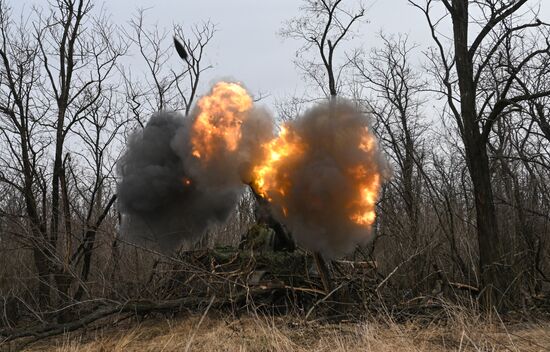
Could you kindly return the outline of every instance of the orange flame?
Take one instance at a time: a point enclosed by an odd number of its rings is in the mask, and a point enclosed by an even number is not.
[[[366,152],[370,152],[372,150],[376,147],[376,142],[372,135],[369,132],[368,128],[366,126],[364,129],[364,133],[361,135],[359,147],[362,151]]]
[[[192,155],[197,158],[207,160],[211,158],[215,153],[216,146],[222,144],[221,147],[230,151],[236,151],[241,137],[241,125],[246,117],[246,112],[252,108],[253,101],[245,89],[237,83],[219,82],[213,88],[211,94],[203,97],[198,102],[199,113],[193,125],[191,138],[192,148]]]
[[[354,209],[353,213],[350,217],[351,220],[359,225],[369,226],[373,224],[376,218],[375,208],[379,190],[381,185],[381,176],[379,170],[367,170],[364,165],[359,165],[349,170],[350,174],[358,188],[359,198],[353,201],[350,207]],[[365,126],[364,132],[361,136],[359,145],[359,149],[365,152],[370,152],[376,148],[376,142],[373,136]]]
[[[287,176],[279,177],[278,172],[280,168],[288,162],[288,159],[298,156],[304,151],[304,146],[297,135],[289,131],[287,127],[283,126],[278,137],[267,143],[262,146],[264,151],[265,159],[258,165],[254,167],[252,171],[253,177],[253,186],[258,194],[270,202],[275,192],[279,196],[285,196],[290,185],[290,182]],[[283,212],[286,213],[287,209],[283,207]]]
[[[262,161],[253,168],[252,174],[253,180],[252,185],[257,193],[268,201],[279,205],[284,216],[288,216],[288,210],[285,199],[292,184],[292,178],[288,175],[300,160],[301,156],[308,151],[308,146],[292,128],[291,124],[283,127],[278,137],[263,145],[264,157]],[[351,185],[352,193],[342,196],[345,200],[344,206],[349,220],[359,226],[370,227],[376,219],[375,209],[382,178],[377,162],[371,165],[363,164],[350,165],[343,172]],[[372,155],[377,147],[374,137],[365,126],[364,132],[360,134],[355,147],[363,153]],[[367,157],[362,160],[371,159]]]
[[[360,165],[349,170],[350,176],[354,179],[358,196],[351,202],[349,207],[353,212],[349,218],[358,225],[362,225],[369,226],[373,224],[376,218],[375,210],[376,202],[380,185],[380,174],[376,173],[369,174],[363,165]]]
[[[182,183],[186,186],[190,186],[192,182],[189,178],[185,177],[182,178]]]

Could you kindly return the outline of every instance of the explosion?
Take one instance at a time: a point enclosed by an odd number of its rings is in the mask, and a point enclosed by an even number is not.
[[[234,209],[247,184],[271,205],[275,218],[289,229],[297,243],[309,250],[333,257],[348,253],[357,245],[370,240],[370,229],[376,219],[375,208],[381,183],[387,174],[387,167],[378,150],[376,141],[368,126],[368,118],[351,104],[342,100],[335,100],[318,105],[295,119],[283,125],[278,136],[274,135],[274,119],[266,110],[254,106],[252,98],[242,86],[236,83],[219,82],[215,84],[210,93],[200,98],[192,113],[185,117],[176,113],[160,113],[153,116],[143,130],[137,132],[130,139],[127,150],[118,165],[121,181],[118,186],[119,208],[126,220],[122,230],[133,236],[153,240],[162,248],[172,251],[181,241],[201,236],[210,225],[223,223]]]
[[[355,245],[367,242],[370,238],[370,229],[376,219],[375,208],[381,183],[386,167],[377,149],[375,137],[369,130],[367,117],[350,104],[343,101],[333,101],[325,104],[321,104],[283,126],[278,137],[262,145],[262,157],[252,170],[252,186],[259,195],[271,203],[280,221],[286,225],[300,244],[308,249],[321,252],[327,256],[336,256],[349,252]]]
[[[358,209],[349,216],[352,221],[360,225],[369,226],[373,224],[376,218],[375,209],[376,202],[380,185],[380,174],[376,173],[369,174],[363,165],[358,166],[350,169],[350,174],[357,186],[356,195],[357,193],[357,199],[352,202],[349,207],[351,209]]]
[[[262,110],[253,108],[251,97],[240,84],[221,82],[215,85],[209,93],[201,98],[188,117],[175,112],[161,112],[152,116],[144,128],[135,132],[128,141],[127,149],[117,166],[121,180],[118,185],[119,210],[122,214],[122,232],[130,236],[133,241],[157,246],[164,251],[175,250],[181,242],[202,236],[208,227],[225,222],[233,210],[244,190],[237,168],[253,153],[255,145],[269,139],[271,135],[271,118]]]
[[[305,146],[294,132],[288,130],[284,125],[281,131],[279,137],[262,146],[266,156],[264,161],[259,165],[255,166],[253,170],[253,179],[252,184],[257,193],[269,201],[273,201],[274,192],[283,198],[291,184],[287,173],[282,172],[281,177],[277,177],[283,168],[290,163],[289,161],[300,157],[303,153]]]
[[[237,83],[219,82],[214,86],[210,95],[205,96],[199,100],[198,104],[199,113],[193,124],[193,133],[191,139],[192,147],[192,155],[198,158],[208,160],[213,154],[216,147],[225,148],[230,151],[236,151],[241,137],[241,125],[246,117],[246,113],[252,108],[252,99],[244,88]]]

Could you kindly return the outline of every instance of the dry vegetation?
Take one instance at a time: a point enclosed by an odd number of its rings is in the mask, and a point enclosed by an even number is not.
[[[550,230],[550,24],[536,9],[537,0],[413,0],[407,1],[431,32],[432,47],[418,48],[404,35],[382,34],[382,46],[367,54],[354,30],[369,12],[361,1],[303,0],[299,16],[286,22],[281,34],[304,45],[294,56],[309,96],[291,98],[277,104],[280,119],[294,119],[315,100],[349,98],[372,116],[372,128],[393,170],[392,178],[382,186],[371,243],[346,257],[346,266],[333,261],[326,270],[332,281],[323,280],[323,265],[314,266],[311,253],[302,250],[259,254],[271,241],[239,248],[253,229],[263,228],[255,211],[259,204],[249,192],[242,197],[227,222],[209,230],[197,243],[187,243],[175,253],[159,254],[150,246],[135,245],[121,235],[117,198],[117,165],[129,135],[144,128],[152,114],[161,110],[189,112],[202,89],[202,79],[216,27],[207,21],[190,28],[147,26],[145,10],[119,26],[92,0],[54,0],[15,14],[7,0],[0,0],[0,349],[79,351],[159,351],[166,350],[233,351],[367,350],[410,351],[464,350],[485,351],[542,351],[550,347]],[[182,62],[173,51],[172,32],[180,38],[188,55]],[[269,310],[280,304],[285,315],[258,313],[251,301]],[[343,307],[337,324],[329,308],[335,303]],[[213,291],[217,296],[208,313],[202,317]],[[481,318],[481,311],[495,312],[491,318]],[[160,320],[159,314],[181,315]],[[270,277],[264,283],[258,272]]]
[[[415,320],[399,324],[389,319],[374,319],[359,323],[343,322],[337,324],[303,320],[298,317],[247,316],[239,318],[231,316],[208,315],[204,317],[195,315],[169,320],[149,320],[139,324],[113,328],[105,328],[68,334],[50,341],[45,341],[28,348],[27,352],[47,350],[61,352],[80,351],[84,352],[101,351],[296,351],[482,351],[550,351],[550,325],[546,323],[502,323],[497,319],[491,323],[458,311],[450,320],[443,323]]]

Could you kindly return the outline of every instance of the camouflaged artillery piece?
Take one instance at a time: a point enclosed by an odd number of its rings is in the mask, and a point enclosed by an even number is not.
[[[287,313],[293,310],[307,311],[315,307],[320,311],[332,301],[363,303],[367,295],[371,295],[377,280],[374,262],[359,261],[332,261],[330,265],[335,291],[328,300],[313,254],[307,252],[295,246],[291,249],[278,247],[276,231],[264,224],[255,224],[243,235],[239,246],[225,246],[181,252],[176,263],[167,268],[165,264],[157,266],[156,270],[160,273],[170,272],[169,276],[157,274],[158,281],[152,280],[151,284],[159,287],[163,299],[189,296],[204,297],[205,302],[214,295],[225,302],[227,306],[237,310],[260,307],[273,313]]]

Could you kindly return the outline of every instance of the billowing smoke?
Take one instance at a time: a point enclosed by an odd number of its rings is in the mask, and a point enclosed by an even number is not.
[[[277,219],[287,226],[298,243],[309,250],[320,252],[329,258],[351,252],[356,245],[368,242],[370,238],[370,229],[375,220],[375,206],[380,186],[389,171],[377,148],[376,140],[369,128],[367,116],[359,111],[349,102],[334,100],[314,107],[296,119],[284,125],[279,136],[263,146],[263,161],[253,166],[249,175],[257,192],[272,203]]]
[[[214,86],[210,94],[202,98],[190,116],[186,117],[177,113],[162,112],[152,116],[145,128],[135,133],[129,140],[126,151],[118,165],[118,172],[121,179],[118,185],[119,209],[123,215],[122,232],[135,242],[157,245],[163,251],[174,250],[184,239],[192,240],[203,234],[209,225],[224,222],[235,206],[244,189],[239,176],[239,169],[262,144],[272,136],[272,121],[266,111],[252,107],[252,100],[239,84],[220,82]]]
[[[121,180],[118,187],[119,207],[123,215],[123,231],[135,241],[154,241],[163,251],[174,249],[185,239],[191,240],[203,234],[209,225],[224,222],[235,207],[247,184],[251,185],[254,191],[270,203],[274,217],[287,227],[298,244],[308,249],[332,257],[350,252],[356,245],[370,241],[370,229],[375,220],[375,206],[380,186],[389,171],[378,150],[376,141],[370,130],[367,117],[347,101],[337,100],[320,104],[283,126],[279,135],[275,136],[273,119],[267,111],[255,107],[251,98],[243,87],[234,83],[218,82],[209,94],[201,98],[190,116],[164,112],[154,115],[144,129],[136,133],[130,138],[125,155],[119,163],[118,169]]]

